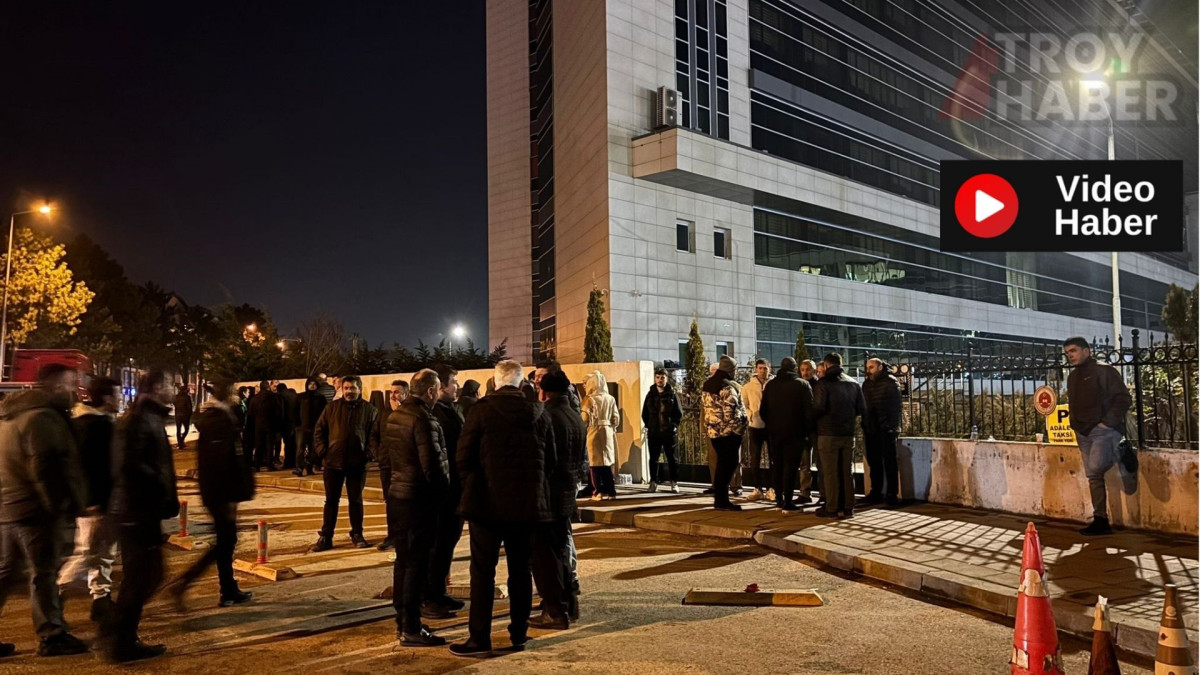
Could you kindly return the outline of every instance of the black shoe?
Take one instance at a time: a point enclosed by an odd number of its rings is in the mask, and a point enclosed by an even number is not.
[[[865,496],[861,503],[865,505],[881,504],[884,500],[883,496],[876,492],[872,492]]]
[[[742,506],[730,503],[724,503],[722,504],[715,504],[713,509],[720,511],[742,511]]]
[[[568,601],[568,617],[570,621],[577,622],[580,618],[580,614],[579,599],[577,594],[572,594]]]
[[[529,627],[545,630],[565,630],[571,627],[567,616],[563,616],[555,617],[544,610],[540,615],[531,618],[528,623]]]
[[[701,494],[704,495],[709,495],[714,494],[714,491],[712,487],[704,489]]]
[[[800,495],[794,499],[795,503],[803,504],[808,505],[806,504],[811,504],[813,500],[812,500],[811,496],[804,495]]]
[[[406,632],[402,634],[400,641],[402,645],[414,647],[434,647],[443,646],[447,643],[445,639],[434,634],[423,625],[417,633],[410,633]]]
[[[527,637],[520,639],[512,639],[509,647],[501,648],[499,651],[510,653],[524,652],[532,638]]]
[[[730,491],[730,494],[733,496],[739,497],[743,495],[743,491],[741,488],[737,488]]]
[[[324,536],[320,536],[316,542],[309,548],[309,552],[315,553],[330,550],[334,547],[333,546],[330,540]]]
[[[41,640],[37,652],[38,656],[49,657],[83,654],[89,651],[88,645],[66,632]]]
[[[351,542],[354,547],[361,549],[370,548],[370,543],[366,541],[362,534],[357,534],[351,533],[350,538]]]
[[[109,616],[115,608],[115,604],[108,595],[93,600],[89,618],[94,622],[101,623]]]
[[[801,509],[793,503],[785,503],[778,508],[784,511],[797,511]]]
[[[449,652],[456,656],[470,658],[486,658],[492,656],[492,651],[490,647],[482,647],[468,640],[467,642],[454,644],[449,647]]]
[[[454,617],[456,614],[455,612],[442,605],[430,602],[423,602],[421,608],[421,615],[423,618],[440,620]]]
[[[115,646],[105,654],[105,659],[111,663],[125,663],[149,659],[163,655],[167,650],[166,646],[161,644],[153,645],[147,645],[139,639],[130,644]]]
[[[312,466],[308,466],[305,471],[308,476],[311,476],[315,474],[314,470]]]
[[[393,540],[389,538],[385,538],[385,540],[379,544],[376,548],[380,551],[393,550],[395,547]]]
[[[818,509],[812,514],[819,518],[832,518],[836,517],[836,513],[827,509],[822,507]]]
[[[244,604],[252,600],[253,592],[244,592],[237,589],[230,593],[222,593],[219,602],[219,607],[229,607],[235,605]]]
[[[296,477],[301,477],[305,474],[304,473],[303,469],[296,469],[292,471],[293,475],[298,476]]]
[[[436,604],[452,611],[456,611],[463,610],[466,606],[464,601],[452,597],[444,594],[442,596],[431,601]]]
[[[855,516],[854,510],[850,509],[838,513],[838,519],[847,519],[851,518]]]
[[[1086,527],[1079,530],[1079,533],[1088,536],[1096,536],[1113,534],[1113,530],[1107,518],[1095,517],[1092,522]]]
[[[889,507],[897,507],[901,504],[897,496],[887,496],[885,499],[885,505]]]
[[[16,653],[16,646],[12,643],[0,642],[0,658],[11,656]]]

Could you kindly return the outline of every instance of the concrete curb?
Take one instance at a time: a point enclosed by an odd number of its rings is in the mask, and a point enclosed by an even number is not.
[[[749,592],[744,590],[716,589],[690,589],[681,602],[686,605],[729,606],[752,606],[815,607],[824,605],[823,599],[815,589],[787,590],[764,590]]]

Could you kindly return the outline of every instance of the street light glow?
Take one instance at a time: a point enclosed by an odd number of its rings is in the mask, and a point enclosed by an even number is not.
[[[456,325],[452,330],[452,334],[456,339],[460,339],[465,336],[466,332],[464,327],[460,325]]]
[[[46,203],[37,209],[42,214],[47,215],[51,213],[53,209],[51,205]]]
[[[251,323],[246,325],[246,330],[249,332],[255,332],[257,331],[257,327],[255,323]]]

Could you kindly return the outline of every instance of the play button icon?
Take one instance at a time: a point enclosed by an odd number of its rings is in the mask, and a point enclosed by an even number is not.
[[[1018,201],[1015,191],[1009,182],[995,174],[977,174],[962,184],[955,197],[955,214],[960,225],[973,236],[984,238],[994,238],[1006,232],[1014,224],[1018,210]]]

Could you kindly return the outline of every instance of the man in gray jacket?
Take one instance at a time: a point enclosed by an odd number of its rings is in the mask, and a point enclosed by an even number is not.
[[[814,393],[814,405],[818,435],[818,451],[821,457],[823,491],[826,496],[826,505],[815,512],[818,517],[853,517],[854,495],[852,468],[855,420],[865,413],[865,400],[860,385],[843,372],[841,355],[835,352],[827,355],[824,360],[825,372],[816,385]]]

